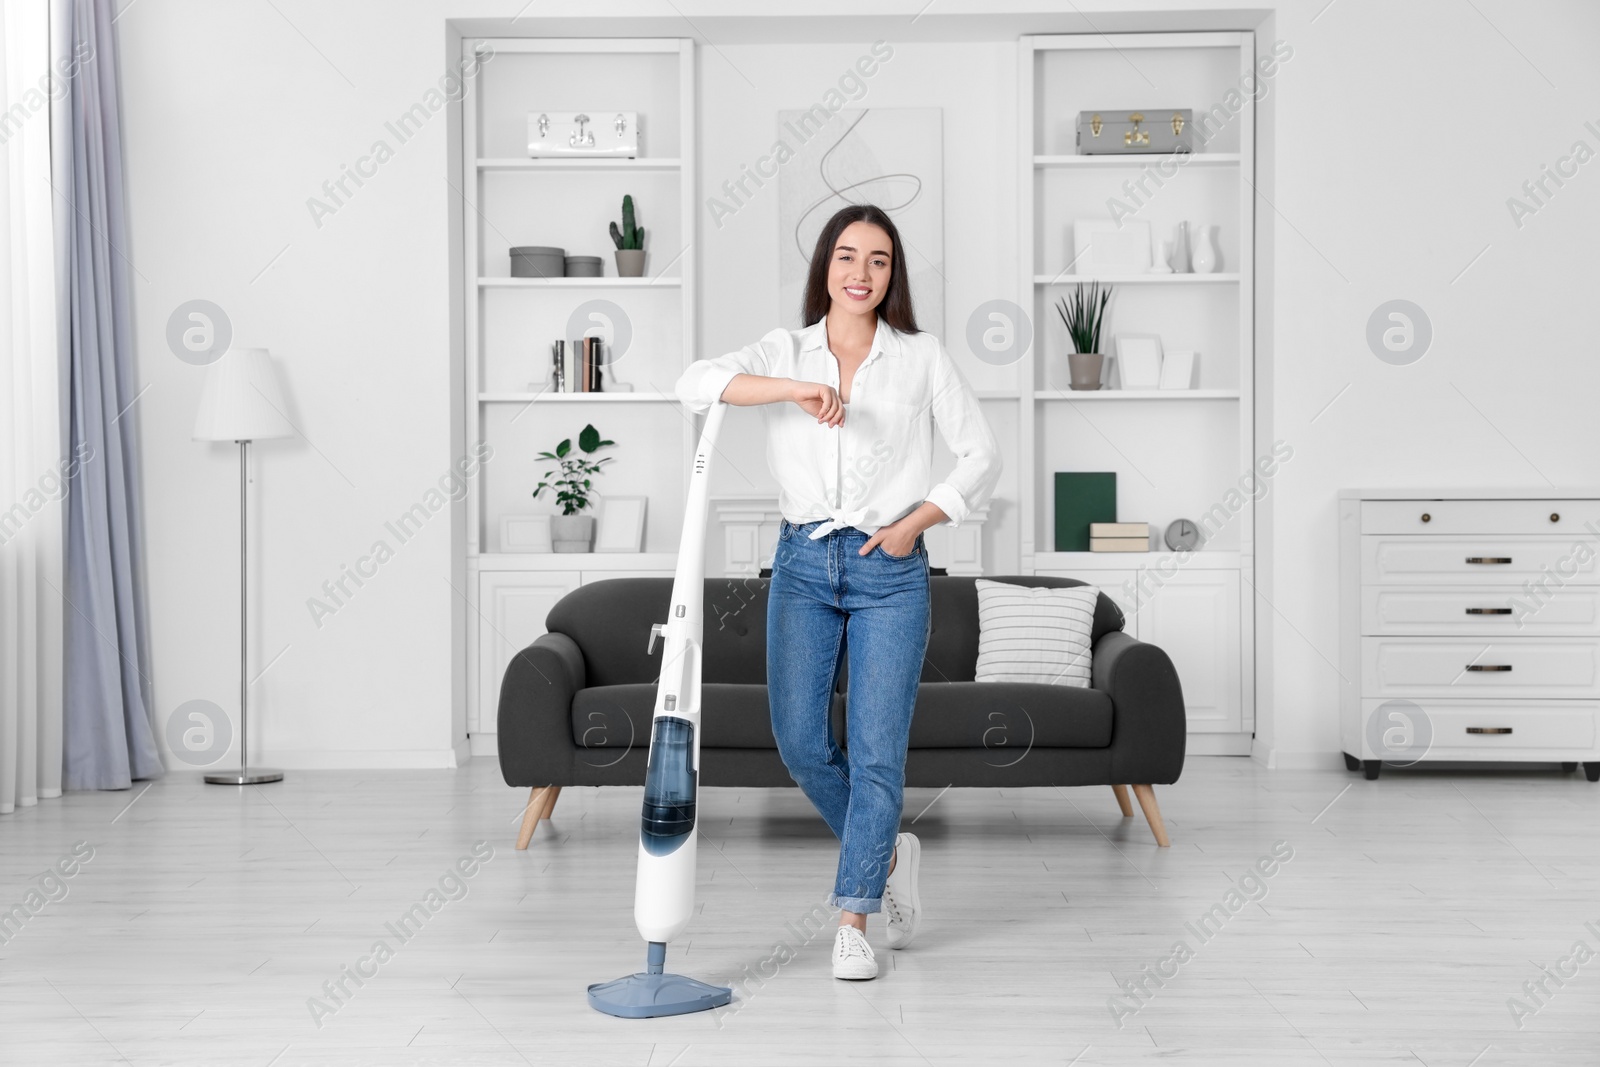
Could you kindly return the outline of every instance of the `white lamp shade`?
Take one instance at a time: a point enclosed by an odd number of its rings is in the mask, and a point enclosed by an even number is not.
[[[238,441],[291,436],[295,432],[285,416],[286,407],[279,377],[268,350],[261,348],[230,348],[222,357],[207,366],[193,437],[197,440]]]

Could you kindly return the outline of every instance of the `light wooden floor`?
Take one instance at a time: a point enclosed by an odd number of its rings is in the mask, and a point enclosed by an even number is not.
[[[669,952],[668,968],[718,982],[759,973],[781,940],[798,952],[724,1014],[623,1022],[588,1009],[584,986],[644,969],[632,915],[639,790],[568,789],[525,853],[512,848],[526,793],[506,788],[489,758],[456,772],[292,772],[284,784],[239,790],[203,785],[193,770],[126,793],[78,794],[0,819],[0,908],[19,902],[44,869],[86,840],[95,855],[0,951],[0,1064],[337,1064],[770,1065],[793,1064],[1420,1064],[1426,1067],[1600,1065],[1600,955],[1557,988],[1542,972],[1581,939],[1600,954],[1600,789],[1575,774],[1388,772],[1376,783],[1341,773],[1268,772],[1243,759],[1193,758],[1180,784],[1158,790],[1173,847],[1158,850],[1141,818],[1122,819],[1110,789],[909,790],[904,822],[924,839],[925,930],[903,954],[883,947],[881,914],[868,922],[882,971],[873,983],[835,982],[830,973],[831,928],[807,944],[790,929],[831,887],[837,845],[798,791],[710,789],[702,793],[699,916]],[[1280,840],[1294,850],[1265,889],[1205,943],[1188,928]],[[481,839],[494,854],[404,945],[387,929]],[[1168,955],[1181,938],[1193,954],[1120,1029],[1107,1005],[1118,984]],[[307,1003],[382,938],[399,947],[319,1028]],[[1552,996],[1519,1030],[1506,1002],[1541,977]]]

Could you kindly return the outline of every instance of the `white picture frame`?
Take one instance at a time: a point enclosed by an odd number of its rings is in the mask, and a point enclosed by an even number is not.
[[[500,551],[510,553],[548,553],[553,551],[550,520],[550,515],[512,515],[503,517],[501,521]]]
[[[1160,387],[1162,368],[1162,349],[1159,335],[1149,334],[1120,334],[1115,338],[1116,356],[1121,389],[1130,390],[1154,390]]]
[[[1197,360],[1197,353],[1191,350],[1177,350],[1164,353],[1161,365],[1159,387],[1164,390],[1185,390],[1193,388],[1194,373]]]
[[[647,502],[647,496],[615,496],[602,497],[594,552],[641,552],[642,548]]]
[[[1149,222],[1132,221],[1116,222],[1104,219],[1081,219],[1073,221],[1073,260],[1068,273],[1085,276],[1097,276],[1105,274],[1146,274],[1152,265],[1151,231]]]

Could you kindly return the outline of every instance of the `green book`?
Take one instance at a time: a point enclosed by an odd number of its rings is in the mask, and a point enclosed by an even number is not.
[[[1055,518],[1054,537],[1055,551],[1085,552],[1090,550],[1090,523],[1117,522],[1115,472],[1055,472],[1054,510]]]

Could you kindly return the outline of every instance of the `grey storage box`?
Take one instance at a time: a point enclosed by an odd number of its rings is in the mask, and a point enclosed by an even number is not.
[[[516,246],[510,248],[511,264],[511,276],[518,278],[559,278],[565,276],[565,253],[563,248],[547,246]]]
[[[603,259],[598,256],[566,256],[565,261],[565,273],[567,277],[603,277]]]
[[[1173,109],[1169,110],[1121,111],[1085,111],[1079,113],[1076,125],[1077,154],[1145,154],[1190,153],[1193,149],[1193,132],[1192,109]]]

